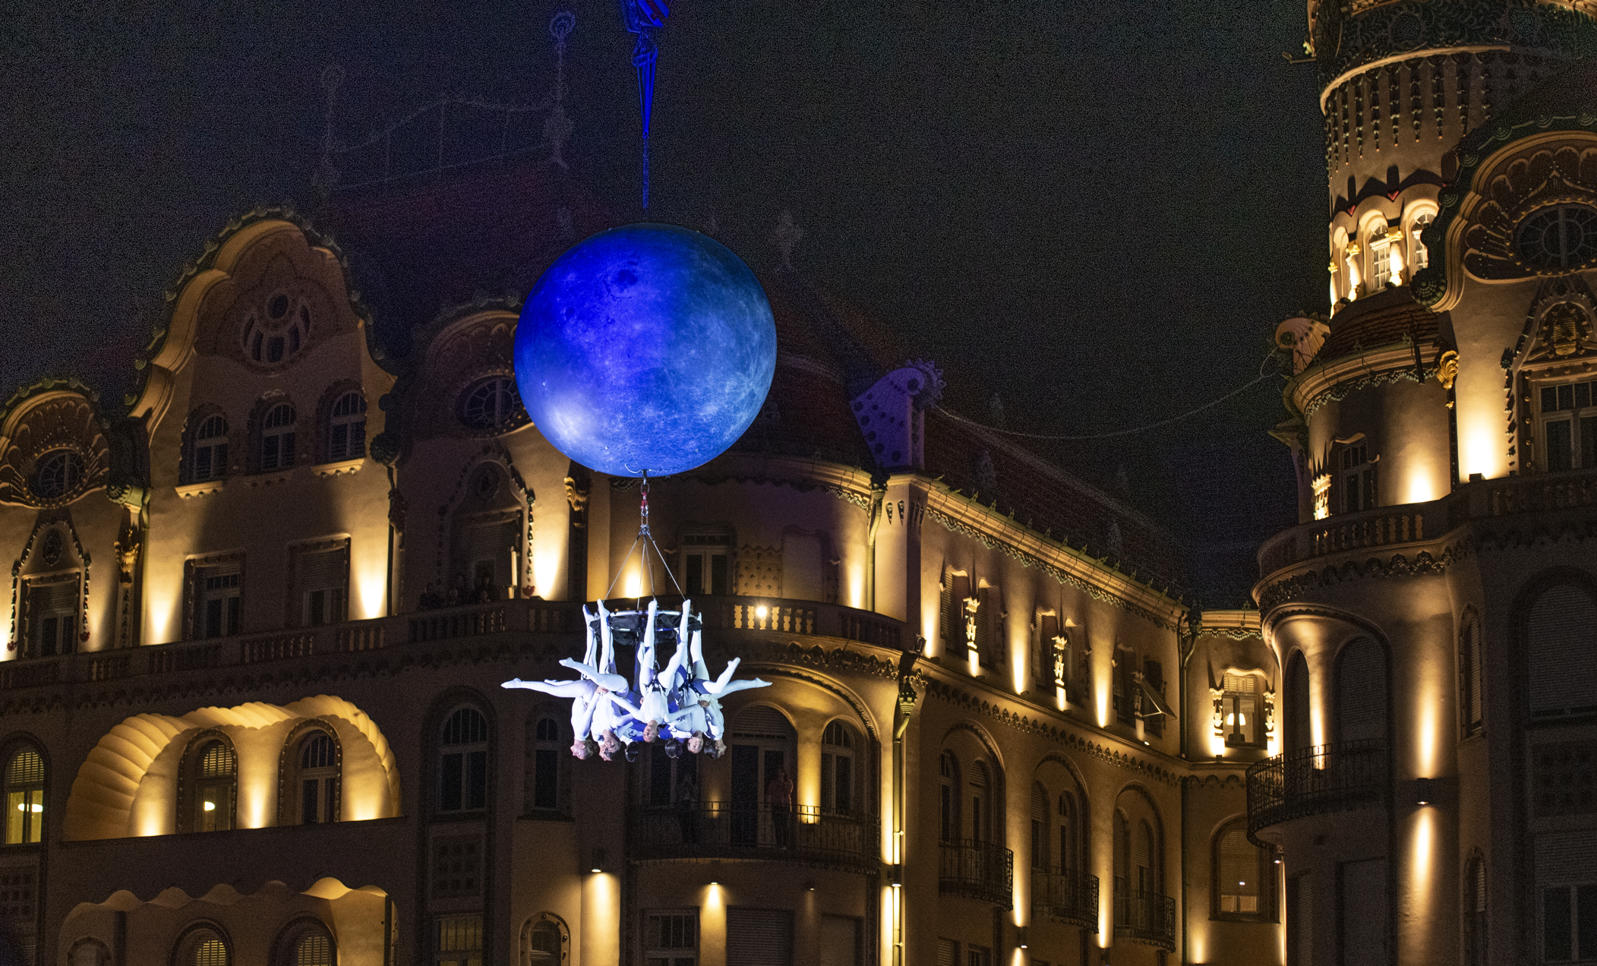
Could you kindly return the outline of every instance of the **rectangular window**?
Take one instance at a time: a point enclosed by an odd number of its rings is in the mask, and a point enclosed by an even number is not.
[[[432,842],[431,895],[434,899],[466,898],[481,896],[483,889],[483,861],[482,840],[478,835],[437,838]]]
[[[1348,444],[1340,451],[1337,485],[1341,495],[1341,511],[1347,513],[1373,509],[1376,505],[1376,462],[1368,452],[1367,444],[1363,441]]]
[[[434,920],[434,952],[433,963],[437,966],[483,966],[483,922],[480,914],[438,916]]]
[[[727,595],[732,592],[730,576],[731,537],[725,533],[701,533],[685,533],[682,538],[682,584],[685,594],[690,597],[709,595]]]
[[[293,587],[291,597],[298,599],[298,613],[294,615],[300,625],[309,627],[342,622],[347,619],[348,541],[344,540],[330,545],[323,543],[293,549]]]
[[[937,955],[936,960],[937,966],[959,966],[959,948],[957,942],[940,936],[937,941]]]
[[[992,966],[992,955],[991,950],[985,947],[971,945],[966,947],[966,953],[965,966]]]
[[[1260,679],[1254,675],[1227,674],[1223,678],[1222,707],[1222,725],[1225,743],[1232,747],[1262,747],[1264,734],[1260,697]]]
[[[78,632],[79,579],[74,575],[65,579],[52,579],[48,582],[30,581],[27,585],[27,625],[25,637],[30,657],[48,657],[73,653]]]
[[[1544,386],[1535,394],[1537,435],[1542,442],[1544,468],[1550,472],[1597,467],[1597,382],[1588,381]]]
[[[194,636],[201,639],[235,635],[239,632],[240,622],[242,581],[241,561],[235,560],[195,567],[192,591],[194,606]]]
[[[951,659],[963,661],[966,655],[967,639],[965,612],[965,602],[971,593],[970,578],[965,574],[954,572],[945,572],[940,587],[942,653]]]
[[[652,911],[646,912],[644,918],[643,942],[645,966],[698,966],[698,909]]]
[[[793,913],[789,910],[743,908],[734,906],[727,909],[726,930],[726,966],[793,966]]]

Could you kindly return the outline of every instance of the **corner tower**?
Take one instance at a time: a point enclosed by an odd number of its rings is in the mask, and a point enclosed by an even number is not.
[[[1328,178],[1329,316],[1283,323],[1277,341],[1293,349],[1293,372],[1283,394],[1290,417],[1275,432],[1296,451],[1300,523],[1260,548],[1261,631],[1282,662],[1283,754],[1249,769],[1249,834],[1281,850],[1288,966],[1342,962],[1507,964],[1577,962],[1597,959],[1597,788],[1586,765],[1597,742],[1597,658],[1589,639],[1597,612],[1597,132],[1597,3],[1526,0],[1318,0],[1308,5],[1311,46],[1319,70]]]

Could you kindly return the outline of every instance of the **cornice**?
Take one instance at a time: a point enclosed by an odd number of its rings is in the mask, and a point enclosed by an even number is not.
[[[939,483],[926,486],[926,515],[950,531],[973,538],[989,549],[997,549],[1028,567],[1041,570],[1063,584],[1079,589],[1095,600],[1109,603],[1152,622],[1161,629],[1174,630],[1186,609],[1180,601],[1155,590],[1116,569],[1104,559],[1094,558],[1084,552],[1049,540],[1009,518],[1000,517]]]
[[[1405,340],[1349,356],[1343,356],[1311,366],[1295,377],[1284,387],[1283,394],[1289,411],[1302,413],[1306,420],[1328,402],[1338,401],[1359,390],[1406,381],[1422,383],[1435,375],[1435,366],[1422,366],[1416,371],[1416,348],[1413,342]]]
[[[925,694],[929,698],[934,698],[968,713],[980,716],[1003,725],[1019,733],[1036,736],[1061,744],[1068,750],[1103,761],[1123,770],[1134,772],[1171,787],[1179,786],[1181,776],[1140,755],[1116,749],[1112,745],[1094,742],[1072,730],[1035,719],[976,696],[945,681],[927,678]]]

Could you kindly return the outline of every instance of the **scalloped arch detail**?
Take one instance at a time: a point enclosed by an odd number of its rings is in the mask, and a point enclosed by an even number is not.
[[[316,718],[331,724],[343,748],[343,814],[347,821],[390,817],[399,813],[400,791],[397,762],[390,744],[370,716],[343,698],[318,694],[282,706],[263,702],[250,702],[229,708],[203,707],[180,716],[140,714],[127,718],[105,734],[86,757],[73,781],[63,820],[63,838],[69,841],[163,834],[174,832],[179,761],[190,739],[204,731],[219,731],[232,740],[239,753],[240,827],[261,827],[275,818],[278,761],[282,743],[299,723]]]

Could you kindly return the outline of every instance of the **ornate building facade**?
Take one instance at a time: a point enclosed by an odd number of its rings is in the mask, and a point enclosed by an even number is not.
[[[1309,2],[1309,19],[1325,117],[1332,315],[1284,323],[1277,339],[1296,354],[1285,396],[1290,418],[1276,430],[1298,460],[1300,526],[1275,536],[1260,551],[1262,629],[1284,669],[1281,701],[1284,754],[1249,769],[1249,834],[1282,850],[1287,963],[1556,963],[1597,961],[1597,670],[1590,630],[1597,613],[1597,554],[1591,545],[1597,448],[1592,286],[1597,257],[1597,103],[1592,82],[1597,31],[1592,4],[1576,2]]]
[[[1597,957],[1596,662],[1586,641],[1597,605],[1591,538],[1597,425],[1589,268],[1597,259],[1597,112],[1580,66],[1597,47],[1587,3],[1402,1],[1309,4],[1327,126],[1333,315],[1282,326],[1294,360],[1281,436],[1299,461],[1301,523],[1260,550],[1259,611],[1192,611],[1176,591],[1176,543],[1147,517],[1007,440],[937,408],[948,373],[902,349],[779,258],[761,275],[777,315],[780,359],[770,399],[742,442],[707,467],[654,483],[650,521],[679,583],[703,613],[709,650],[774,683],[728,702],[728,752],[718,759],[645,748],[630,762],[573,761],[565,709],[499,682],[562,675],[555,661],[580,649],[582,600],[638,598],[652,583],[628,552],[639,523],[638,486],[571,465],[527,422],[510,375],[515,299],[564,246],[614,221],[565,169],[562,85],[536,115],[503,111],[509,157],[457,159],[448,173],[389,169],[396,131],[329,147],[313,212],[253,210],[225,228],[177,279],[128,399],[108,402],[65,379],[19,389],[0,411],[0,549],[14,561],[6,647],[0,661],[0,963],[188,966],[546,964],[908,966],[1582,962]],[[450,113],[497,109],[448,99],[435,105],[440,131]]]

